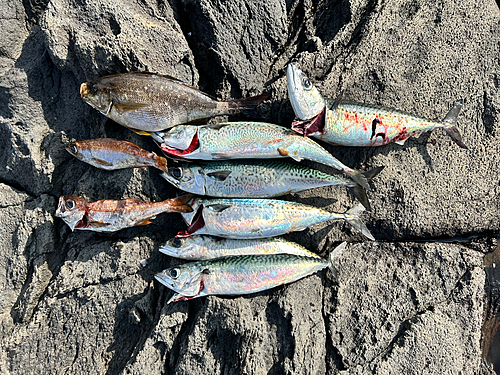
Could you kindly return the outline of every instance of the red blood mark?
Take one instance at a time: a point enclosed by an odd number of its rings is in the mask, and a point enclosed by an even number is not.
[[[325,118],[326,106],[323,111],[311,120],[301,121],[297,121],[293,122],[291,128],[298,133],[307,136],[314,133],[318,133],[318,132],[322,134],[324,132],[325,122]]]
[[[359,124],[358,114],[356,112],[355,114],[355,120],[356,124]]]
[[[201,205],[195,215],[191,225],[186,230],[178,232],[178,233],[175,237],[177,238],[188,237],[203,227],[205,224],[202,213],[203,207],[202,205]]]
[[[176,156],[180,157],[191,153],[199,147],[199,141],[198,136],[199,135],[195,134],[189,147],[185,150],[178,150],[174,148],[171,148],[162,143],[160,147],[165,154],[172,156]]]

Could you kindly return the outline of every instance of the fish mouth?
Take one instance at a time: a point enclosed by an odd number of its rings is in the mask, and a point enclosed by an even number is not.
[[[299,101],[300,94],[295,93],[301,89],[296,83],[297,76],[299,71],[293,64],[289,64],[287,68],[287,86],[289,99],[295,114],[300,118],[301,112],[301,105]]]
[[[81,98],[83,98],[88,95],[89,91],[88,92],[88,87],[87,83],[82,83],[80,87],[80,92]]]

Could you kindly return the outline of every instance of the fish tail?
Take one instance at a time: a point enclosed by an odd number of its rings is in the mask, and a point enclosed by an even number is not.
[[[156,155],[156,168],[161,170],[164,172],[168,172],[167,159],[163,157]]]
[[[363,188],[369,191],[371,190],[370,185],[369,187],[368,181],[363,172],[356,170],[348,168],[344,168],[343,171],[345,173],[354,181],[358,184]]]
[[[337,275],[338,263],[346,248],[347,244],[347,242],[343,242],[330,252],[328,261],[329,261],[328,267],[329,267],[333,274],[336,279]]]
[[[451,137],[453,141],[461,147],[467,149],[468,147],[464,143],[462,139],[461,135],[457,127],[456,127],[458,115],[463,105],[463,99],[459,99],[461,100],[456,101],[452,108],[445,117],[442,122],[445,132]]]
[[[190,205],[186,204],[192,198],[192,194],[186,194],[175,198],[169,199],[163,202],[170,206],[170,210],[171,212],[175,212],[188,213],[193,211],[192,207]]]
[[[240,99],[234,99],[227,102],[228,106],[228,114],[236,114],[244,112],[246,113],[250,112],[251,113],[259,104],[271,96],[268,94],[259,95]]]
[[[356,182],[354,186],[348,186],[351,192],[361,203],[366,209],[366,210],[371,211],[371,207],[365,190],[361,185]],[[369,181],[377,175],[383,170],[384,166],[378,167],[369,171],[363,172],[362,175]]]
[[[366,209],[362,204],[358,204],[352,208],[343,215],[344,220],[345,220],[364,235],[371,240],[375,240],[375,239],[364,223],[358,218]]]

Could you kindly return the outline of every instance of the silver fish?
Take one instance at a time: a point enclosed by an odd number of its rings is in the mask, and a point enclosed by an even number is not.
[[[343,214],[330,212],[300,203],[269,199],[204,199],[195,197],[187,203],[192,207],[193,212],[181,214],[189,226],[187,230],[178,233],[177,237],[184,237],[194,234],[205,234],[218,236],[226,238],[248,239],[278,236],[293,231],[300,231],[312,225],[326,221],[342,219],[346,221],[370,239],[375,239],[358,217],[365,211],[364,205],[359,204]]]
[[[168,303],[196,298],[211,295],[243,295],[258,292],[296,281],[329,266],[335,277],[338,263],[346,246],[345,241],[332,251],[328,260],[317,257],[312,257],[288,254],[254,255],[232,256],[196,262],[175,266],[155,275],[157,281],[176,292]]]
[[[324,173],[311,168],[282,161],[270,160],[249,161],[243,160],[239,161],[224,161],[189,163],[182,163],[169,167],[167,172],[160,174],[177,188],[194,194],[218,197],[253,198],[269,198],[318,187],[336,185],[343,185],[349,188],[368,211],[370,206],[366,193],[362,187],[352,180]],[[368,182],[384,168],[380,167],[363,173]]]
[[[381,107],[342,99],[342,94],[336,100],[324,99],[319,92],[298,68],[290,64],[287,71],[288,89],[291,103],[296,115],[300,119],[292,124],[292,129],[305,136],[309,135],[335,145],[352,146],[380,146],[394,141],[399,144],[403,144],[409,138],[437,128],[443,128],[448,135],[462,148],[468,148],[464,143],[457,127],[457,117],[463,105],[463,100],[457,101],[442,121],[434,121],[394,109]],[[317,103],[324,103],[323,108]]]
[[[178,258],[194,260],[200,260],[213,259],[227,256],[242,255],[286,254],[290,254],[320,258],[317,254],[311,252],[297,243],[290,241],[280,237],[257,239],[248,240],[246,239],[227,239],[204,235],[196,235],[182,238],[175,237],[167,242],[159,248],[159,251],[167,255]]]
[[[161,148],[166,155],[174,158],[208,160],[247,159],[247,158],[258,159],[290,157],[297,161],[304,159],[327,165],[344,172],[365,189],[370,190],[367,180],[361,172],[354,170],[343,164],[322,147],[310,139],[301,136],[286,128],[276,125],[259,122],[236,122],[213,125],[198,126],[186,125],[179,125],[165,132],[151,133],[152,137],[159,143]]]

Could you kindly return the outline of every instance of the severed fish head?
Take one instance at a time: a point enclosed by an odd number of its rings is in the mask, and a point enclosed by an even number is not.
[[[155,278],[162,284],[180,294],[187,297],[194,297],[200,295],[204,288],[204,277],[210,274],[209,270],[200,262],[193,262],[169,268],[155,275]]]
[[[178,164],[168,168],[168,172],[161,173],[161,176],[177,188],[193,194],[205,195],[205,179],[203,174],[203,170],[200,166],[187,164]]]
[[[56,217],[60,217],[71,229],[72,231],[76,228],[83,226],[85,220],[87,201],[82,198],[73,196],[60,196],[58,207],[55,214]]]
[[[201,249],[205,247],[204,244],[204,236],[198,236],[190,236],[179,238],[180,237],[175,237],[166,242],[164,245],[159,248],[159,251],[167,255],[178,258],[187,259],[199,259],[202,252]]]
[[[108,115],[112,107],[113,103],[110,85],[109,85],[107,77],[103,77],[95,80],[91,82],[82,83],[80,87],[80,94],[83,100],[88,104],[99,111],[104,115]]]
[[[320,93],[304,73],[300,69],[289,63],[287,70],[287,83],[289,98],[295,114],[300,120],[308,120],[318,115],[325,107],[325,101]]]
[[[165,132],[159,132],[152,134],[153,138],[163,144],[169,148],[173,148],[179,150],[187,150],[191,145],[199,129],[199,126],[189,125],[179,125],[172,128]]]

